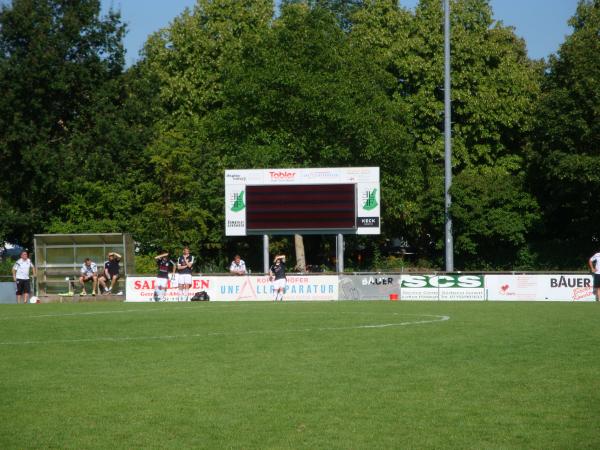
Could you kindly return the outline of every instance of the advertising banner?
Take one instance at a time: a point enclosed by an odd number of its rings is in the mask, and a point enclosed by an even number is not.
[[[400,276],[397,274],[353,274],[349,275],[343,275],[339,277],[340,281],[339,295],[340,300],[385,300],[389,299],[391,295],[400,293]]]
[[[271,281],[268,276],[248,276],[193,276],[192,281],[192,286],[190,290],[190,297],[200,291],[206,291],[212,301],[273,301],[275,294]],[[288,275],[286,290],[284,296],[285,300],[305,301],[338,300],[338,276],[318,276]],[[154,294],[156,278],[152,277],[127,277],[126,302],[147,302],[154,301]],[[178,301],[179,291],[176,284],[170,281],[165,297],[166,301]]]
[[[484,277],[481,275],[464,275],[456,274],[434,275],[409,275],[403,274],[400,278],[400,300],[449,301],[480,301],[485,300]]]
[[[14,282],[0,282],[0,305],[5,303],[10,304],[16,303],[16,286]]]
[[[441,301],[480,301],[485,300],[484,278],[480,275],[461,275],[457,274],[441,275],[403,274],[355,274],[340,276],[340,300],[388,300],[393,295],[397,295],[399,300]]]
[[[584,274],[525,274],[521,275],[425,274],[379,274],[312,275],[288,275],[285,300],[315,301],[326,300],[388,300],[396,297],[402,301],[565,301],[590,302],[595,300],[592,287],[592,276]],[[272,301],[276,295],[268,276],[247,275],[243,276],[193,276],[190,297],[200,291],[207,291],[211,301]],[[154,302],[155,277],[128,277],[126,281],[126,302]],[[166,301],[178,301],[179,292],[176,284],[170,284],[166,296]]]
[[[526,274],[520,275],[508,275],[486,275],[485,280],[488,300],[495,301],[575,301],[582,302],[595,300],[592,288],[592,276],[579,274],[531,275]]]

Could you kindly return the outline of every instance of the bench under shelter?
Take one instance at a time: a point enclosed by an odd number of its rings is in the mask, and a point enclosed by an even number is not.
[[[120,262],[120,277],[123,284],[126,276],[134,273],[134,242],[130,234],[124,233],[88,233],[84,234],[34,234],[34,252],[37,271],[36,286],[38,294],[43,296],[72,290],[78,282],[81,266],[86,258],[90,258],[98,267],[98,274],[101,275],[108,252],[116,252],[123,256]]]

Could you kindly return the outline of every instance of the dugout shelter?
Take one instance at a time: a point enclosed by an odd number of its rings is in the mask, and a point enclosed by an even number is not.
[[[34,252],[37,271],[36,288],[38,295],[46,295],[64,291],[70,288],[70,284],[78,278],[79,270],[85,259],[89,258],[98,265],[98,272],[102,272],[104,263],[109,252],[116,252],[123,256],[120,262],[120,277],[124,277],[134,273],[134,243],[130,234],[124,233],[89,233],[85,234],[34,234]]]

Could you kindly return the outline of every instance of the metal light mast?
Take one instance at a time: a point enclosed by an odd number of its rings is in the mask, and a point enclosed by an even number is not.
[[[451,84],[450,61],[450,7],[449,0],[443,0],[445,17],[444,30],[445,41],[444,50],[444,66],[445,70],[444,91],[444,98],[445,108],[444,112],[445,122],[445,219],[445,256],[446,272],[454,272],[453,249],[452,222],[450,212],[451,201],[450,190],[452,182],[452,174],[451,155],[452,151],[451,128]]]

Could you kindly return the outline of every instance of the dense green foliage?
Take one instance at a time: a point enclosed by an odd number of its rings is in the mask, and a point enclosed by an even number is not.
[[[148,304],[99,303],[20,305],[0,305],[0,394],[0,447],[6,449],[36,448],[119,449],[146,448],[249,449],[596,449],[600,447],[597,413],[600,403],[598,350],[600,310],[597,304],[550,302],[344,302],[231,302]]]
[[[113,83],[123,72],[123,28],[118,14],[114,13],[103,19],[98,18],[99,0],[19,0],[0,6],[0,149],[0,209],[0,236],[6,240],[29,243],[34,232],[44,231],[65,205],[74,200],[73,195],[86,189],[74,181],[80,176],[84,179],[98,179],[106,173],[101,164],[116,159],[117,163],[127,160],[127,149],[123,155],[121,149],[113,145],[103,148],[100,139],[105,138],[100,116],[107,103],[114,102],[119,106],[118,86]],[[108,129],[114,125],[110,122],[104,124]]]
[[[532,180],[534,192],[545,213],[545,225],[535,236],[539,250],[549,260],[555,262],[559,257],[565,264],[574,265],[594,246],[597,251],[600,247],[600,236],[598,228],[600,221],[599,201],[600,197],[600,0],[587,0],[579,3],[575,16],[569,21],[574,30],[561,47],[557,55],[551,58],[542,84],[543,96],[536,106],[536,129],[531,141],[532,151],[529,174]]]
[[[348,238],[349,265],[366,269],[379,260],[394,239],[406,242],[425,265],[441,265],[444,242],[443,171],[443,10],[439,0],[422,0],[413,12],[390,0],[283,1],[276,16],[272,0],[202,0],[148,39],[138,64],[124,68],[122,38],[126,30],[116,11],[100,18],[98,0],[14,0],[0,8],[0,153],[0,240],[29,245],[35,232],[127,231],[133,233],[142,254],[189,245],[203,270],[222,269],[231,254],[239,250],[250,260],[261,251],[259,241],[224,238],[223,171],[227,168],[381,166],[383,233],[379,238]],[[457,269],[508,268],[579,268],[600,238],[594,225],[599,223],[600,125],[600,1],[582,0],[571,22],[574,31],[548,63],[528,59],[524,42],[508,27],[495,21],[487,0],[452,0],[453,215]],[[307,263],[322,265],[334,248],[326,239],[307,239]],[[292,254],[293,238],[272,242],[277,249]]]

